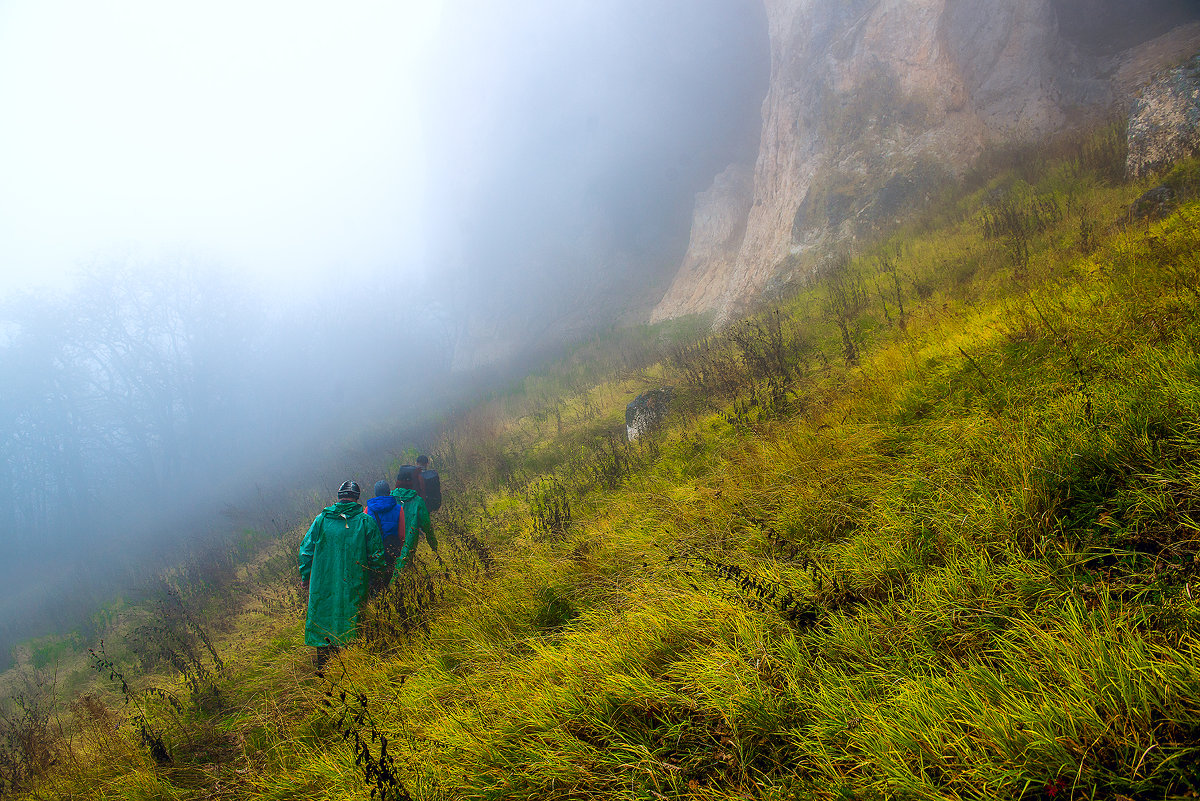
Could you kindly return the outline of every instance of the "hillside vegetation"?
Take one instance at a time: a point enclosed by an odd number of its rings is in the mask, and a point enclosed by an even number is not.
[[[705,339],[700,320],[615,332],[448,423],[435,455],[449,503],[436,516],[441,550],[421,546],[416,567],[365,613],[364,640],[317,674],[303,640],[295,551],[302,530],[257,542],[222,575],[180,574],[144,617],[109,628],[107,650],[96,649],[87,685],[61,666],[55,704],[47,656],[6,711],[2,771],[11,791],[36,798],[535,799],[1157,798],[1195,796],[1200,778],[1200,162],[1181,163],[1165,179],[1181,202],[1159,218],[1126,211],[1149,186],[1120,181],[1121,136],[1110,130],[1064,151],[1003,154],[883,242],[829,263],[818,281],[783,292],[775,306]],[[637,391],[669,384],[677,396],[666,428],[631,445],[624,440],[623,406]],[[366,485],[394,465],[369,465],[358,477]]]

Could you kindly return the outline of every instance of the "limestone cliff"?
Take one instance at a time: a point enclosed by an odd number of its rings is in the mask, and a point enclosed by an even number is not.
[[[741,251],[754,193],[753,171],[744,165],[732,165],[716,177],[711,188],[697,195],[688,250],[671,289],[680,305],[689,309],[713,309],[721,302],[722,274],[727,265],[735,261]]]
[[[804,257],[890,222],[901,210],[923,200],[925,191],[941,176],[961,172],[989,143],[1035,140],[1113,113],[1154,71],[1200,51],[1200,8],[1173,0],[1005,0],[765,0],[771,47],[771,79],[763,105],[760,148],[747,186],[748,166],[734,166],[719,175],[711,188],[698,196],[689,250],[673,283],[651,316],[655,321],[689,313],[716,311],[718,320],[728,319],[789,271],[813,269]]]

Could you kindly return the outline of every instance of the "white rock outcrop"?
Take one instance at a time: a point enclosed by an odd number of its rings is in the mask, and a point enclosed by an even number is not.
[[[1122,95],[1145,82],[1153,71],[1200,50],[1200,25],[1186,26],[1115,54],[1092,52],[1061,36],[1057,3],[1047,0],[766,0],[771,48],[771,78],[763,105],[760,147],[748,188],[743,181],[746,167],[730,167],[698,198],[689,249],[671,286],[652,314],[652,320],[713,311],[721,323],[760,295],[786,265],[801,263],[803,254],[882,224],[917,201],[934,176],[961,172],[991,142],[1035,140],[1103,116],[1129,100]]]
[[[1129,149],[1126,165],[1127,173],[1136,177],[1164,167],[1181,157],[1200,151],[1200,55],[1186,64],[1167,71],[1150,84],[1133,103],[1129,120]]]

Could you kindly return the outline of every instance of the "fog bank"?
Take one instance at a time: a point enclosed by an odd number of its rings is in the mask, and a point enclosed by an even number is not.
[[[246,523],[239,510],[291,505],[311,512],[347,464],[418,446],[424,424],[480,377],[469,368],[510,364],[652,306],[686,245],[693,196],[730,162],[753,160],[768,63],[763,9],[749,0],[586,3],[523,0],[500,9],[457,0],[423,8],[372,1],[334,14],[319,4],[217,2],[195,10],[129,0],[77,5],[41,0],[0,5],[0,102],[12,111],[0,135],[0,371],[0,651],[38,632],[75,627],[100,602],[201,544]]]

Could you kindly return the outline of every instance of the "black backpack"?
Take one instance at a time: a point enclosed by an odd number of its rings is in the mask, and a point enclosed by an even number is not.
[[[427,469],[421,472],[421,474],[424,484],[425,492],[424,500],[429,511],[434,512],[440,508],[442,501],[440,486],[440,478],[438,472],[432,469]]]

